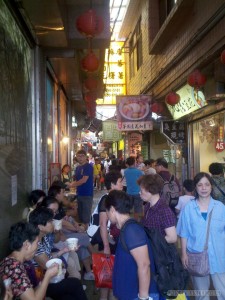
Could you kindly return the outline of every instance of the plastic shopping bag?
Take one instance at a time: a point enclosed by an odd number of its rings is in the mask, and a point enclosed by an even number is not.
[[[112,277],[114,262],[114,255],[106,256],[105,254],[101,253],[93,253],[92,256],[93,266],[93,270],[95,278],[95,281],[96,287],[103,288],[112,288]]]

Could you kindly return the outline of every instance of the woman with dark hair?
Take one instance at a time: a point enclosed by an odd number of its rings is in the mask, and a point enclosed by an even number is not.
[[[25,212],[24,218],[27,218],[28,221],[29,217],[29,216],[31,212],[32,211],[40,204],[46,195],[44,191],[39,189],[38,189],[31,191],[31,192],[28,196],[29,207],[27,211],[26,209]]]
[[[41,283],[34,289],[28,276],[24,265],[25,261],[30,260],[34,255],[37,249],[38,241],[39,229],[33,225],[28,223],[23,222],[19,222],[11,227],[9,235],[9,240],[11,252],[9,256],[4,259],[0,264],[0,275],[4,281],[4,279],[11,279],[11,289],[15,299],[29,300],[27,299],[37,300],[41,300],[45,297],[48,286],[51,278],[58,274],[58,266],[56,264],[47,270],[45,274]]]
[[[143,225],[150,229],[154,228],[160,231],[165,238],[168,243],[175,243],[177,239],[176,228],[176,218],[174,214],[170,208],[166,203],[163,197],[160,195],[164,185],[163,179],[157,174],[150,174],[148,175],[144,175],[140,177],[137,181],[140,186],[140,195],[142,199],[146,204],[144,207],[144,216],[142,220]]]
[[[43,207],[39,207],[30,213],[29,222],[39,229],[39,233],[38,237],[39,239],[38,246],[34,254],[34,258],[32,262],[37,274],[39,274],[39,279],[42,280],[42,275],[46,270],[46,264],[50,259],[59,257],[59,253],[52,253],[51,250],[52,250],[49,238],[49,234],[53,232],[54,228],[53,223],[53,218],[54,214],[52,210],[48,208]],[[66,299],[67,300],[86,300],[87,298],[85,294],[80,279],[74,278],[66,278],[59,282],[55,283],[49,284],[46,295],[56,300]]]
[[[127,248],[125,250],[120,238],[118,242],[115,255],[115,260],[113,272],[113,293],[118,299],[129,300],[135,300],[142,299],[146,300],[159,299],[159,296],[156,284],[151,275],[154,271],[154,261],[149,240],[143,227],[136,222],[129,222],[130,218],[130,212],[133,206],[133,201],[125,192],[117,190],[112,190],[105,199],[105,206],[108,217],[112,223],[117,225],[117,226],[123,233],[123,239]]]
[[[192,278],[194,289],[201,292],[201,296],[196,296],[195,300],[209,300],[210,298],[208,293],[210,286],[210,277],[211,277],[215,290],[218,291],[217,299],[225,299],[225,206],[220,202],[213,199],[211,195],[213,190],[212,185],[212,179],[208,173],[200,172],[194,177],[195,193],[195,199],[189,201],[184,208],[179,219],[177,226],[177,232],[181,239],[182,261],[183,265],[187,268],[188,264],[188,260],[187,251],[192,252],[202,252],[205,244],[207,232],[207,228],[210,212],[211,214],[211,220],[209,229],[208,248],[208,254],[210,274],[205,276],[197,277],[199,276],[191,276]]]
[[[69,274],[69,277],[75,277],[79,279],[81,278],[80,267],[78,255],[86,267],[91,271],[90,260],[90,254],[87,248],[89,244],[89,239],[86,233],[71,233],[70,237],[78,238],[79,244],[78,254],[74,251],[70,252],[69,251],[65,242],[67,238],[61,230],[56,230],[49,234],[48,237],[52,248],[56,252],[60,250],[60,254],[62,254],[64,258],[67,262],[67,270]],[[59,204],[57,200],[53,197],[47,196],[42,200],[41,206],[51,209],[54,213],[54,217],[58,212],[59,208]]]

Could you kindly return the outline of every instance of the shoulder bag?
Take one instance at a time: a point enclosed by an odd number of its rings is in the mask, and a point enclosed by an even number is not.
[[[207,227],[206,242],[205,240],[204,250],[201,252],[195,253],[187,251],[188,260],[188,264],[187,268],[190,274],[191,275],[201,277],[208,275],[210,271],[209,268],[208,251],[208,246],[209,230],[211,221],[212,213],[213,210],[211,210],[211,211],[209,214],[209,218]]]

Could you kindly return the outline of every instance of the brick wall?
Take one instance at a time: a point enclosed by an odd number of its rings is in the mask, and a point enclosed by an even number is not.
[[[221,19],[204,37],[204,31],[211,23],[210,19],[225,2],[222,0],[204,0],[194,0],[196,1],[186,0],[178,1],[178,7],[174,9],[166,22],[167,25],[164,30],[160,29],[161,35],[157,34],[158,24],[157,0],[140,1],[139,11],[136,12],[135,17],[130,28],[130,32],[133,32],[135,26],[141,14],[142,19],[141,28],[142,28],[143,56],[143,64],[137,72],[135,76],[129,80],[129,70],[127,71],[127,94],[134,94],[153,92],[154,98],[159,99],[165,96],[169,90],[178,88],[186,83],[187,77],[196,67],[203,69],[210,63],[218,59],[222,48],[225,43],[225,37],[224,33],[225,23],[225,18]],[[157,39],[156,47],[151,48]],[[126,54],[126,60],[128,61],[130,55]],[[149,13],[151,20],[149,23]],[[129,64],[127,63],[127,68],[129,69]],[[193,47],[189,48],[192,43]]]

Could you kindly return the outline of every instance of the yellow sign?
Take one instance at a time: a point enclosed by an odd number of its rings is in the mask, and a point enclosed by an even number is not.
[[[106,88],[105,87],[104,99],[97,99],[96,104],[116,104],[116,95],[126,95],[125,74],[125,62],[123,46],[124,46],[124,42],[110,42],[110,48],[106,50],[104,69],[104,76],[103,80]]]
[[[124,150],[124,140],[123,139],[119,141],[119,145],[118,150]]]

